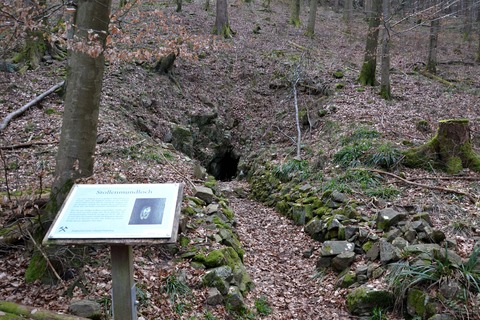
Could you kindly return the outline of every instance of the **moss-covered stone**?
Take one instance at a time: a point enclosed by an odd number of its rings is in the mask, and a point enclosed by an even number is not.
[[[230,220],[233,220],[234,218],[234,213],[232,209],[228,207],[224,207],[226,208],[222,208],[222,210],[223,214]]]
[[[181,247],[187,247],[190,242],[190,238],[189,238],[185,236],[180,236],[179,239],[179,243]]]
[[[182,213],[188,216],[192,216],[196,215],[196,211],[191,207],[186,207],[182,209]]]
[[[201,199],[197,197],[186,197],[187,200],[191,201],[197,205],[198,206],[204,206],[206,205],[205,201],[204,201]]]
[[[231,229],[231,225],[228,223],[224,221],[219,217],[217,215],[213,215],[212,218],[212,222],[218,227],[216,228],[223,229]]]
[[[333,73],[333,77],[337,79],[340,79],[344,77],[344,72],[341,70],[337,70]]]
[[[234,249],[230,247],[227,247],[211,251],[206,257],[203,253],[196,255],[193,259],[193,261],[203,263],[207,268],[212,268],[224,265],[230,266],[233,269],[237,265],[242,263],[240,257]]]
[[[222,239],[222,243],[228,246],[233,248],[243,262],[243,257],[245,253],[240,242],[235,234],[229,229],[222,229],[218,231]]]
[[[347,295],[347,306],[350,312],[354,315],[363,316],[367,315],[371,315],[375,308],[384,309],[388,309],[393,307],[394,300],[393,295],[391,292],[384,290],[377,290],[371,289],[363,286],[354,290]]]
[[[423,319],[427,319],[436,313],[436,306],[427,293],[419,289],[413,288],[408,291],[407,296],[407,313],[411,316],[419,316]]]
[[[278,201],[275,206],[276,211],[285,215],[288,213],[291,207],[288,203],[287,201],[283,200],[279,201]]]
[[[375,242],[368,240],[370,241],[365,242],[362,246],[362,250],[365,252],[368,252],[372,247],[374,243]]]
[[[336,286],[342,288],[347,288],[354,284],[356,281],[356,275],[354,271],[345,271],[347,272],[342,272],[339,276]]]
[[[193,137],[192,132],[187,128],[179,125],[175,125],[171,130],[172,136],[172,143],[175,148],[179,151],[191,157],[193,154]]]
[[[332,210],[332,209],[325,206],[318,207],[320,208],[315,209],[313,213],[317,216],[319,217],[323,217],[323,216],[328,214],[333,211]]]

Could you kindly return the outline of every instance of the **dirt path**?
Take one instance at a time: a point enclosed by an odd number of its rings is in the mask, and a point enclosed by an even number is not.
[[[315,264],[317,259],[317,250],[307,259],[303,253],[313,248],[318,249],[320,243],[313,240],[304,233],[301,226],[296,226],[288,219],[271,209],[251,200],[238,198],[231,196],[230,205],[234,211],[238,222],[237,231],[246,251],[245,264],[256,286],[251,296],[256,297],[266,296],[273,310],[268,319],[350,319],[345,307],[341,291],[334,288],[335,275],[316,278]],[[238,185],[238,181],[226,184],[232,189]]]

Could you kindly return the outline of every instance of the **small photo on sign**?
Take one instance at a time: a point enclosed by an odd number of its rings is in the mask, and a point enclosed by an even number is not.
[[[129,225],[148,224],[162,224],[162,222],[165,206],[166,198],[137,198],[135,201],[131,216],[130,215]]]

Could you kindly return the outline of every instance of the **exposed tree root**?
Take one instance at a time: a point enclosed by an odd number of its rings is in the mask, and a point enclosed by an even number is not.
[[[471,195],[465,192],[457,190],[441,187],[436,186],[432,186],[415,182],[405,179],[395,174],[381,170],[368,168],[359,168],[353,170],[364,170],[381,174],[396,178],[397,179],[407,184],[423,188],[441,191],[444,192],[452,193],[464,196],[467,197],[474,205],[477,201],[477,199]]]

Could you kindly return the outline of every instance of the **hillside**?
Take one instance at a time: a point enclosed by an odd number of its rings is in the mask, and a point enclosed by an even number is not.
[[[297,226],[270,207],[245,197],[252,187],[244,178],[253,174],[255,165],[265,163],[280,167],[295,157],[297,135],[292,81],[299,72],[298,103],[302,117],[302,158],[311,168],[305,180],[317,184],[320,190],[336,188],[358,204],[362,214],[371,215],[386,207],[414,207],[430,213],[434,225],[458,243],[458,253],[465,259],[480,238],[479,174],[467,169],[456,175],[448,175],[436,169],[427,170],[406,168],[400,164],[388,169],[394,174],[409,181],[464,192],[478,200],[475,204],[462,195],[404,183],[393,176],[379,174],[374,188],[364,188],[344,176],[348,170],[336,155],[348,146],[347,140],[358,132],[376,132],[376,142],[400,150],[425,143],[434,136],[440,119],[469,118],[474,152],[480,152],[480,78],[476,56],[476,41],[466,41],[459,29],[460,21],[453,16],[444,21],[439,43],[438,76],[448,81],[449,85],[420,74],[427,56],[429,28],[407,19],[394,28],[391,47],[391,76],[393,99],[387,102],[378,95],[378,87],[363,87],[356,83],[363,59],[367,26],[362,12],[356,12],[351,30],[347,33],[342,14],[322,5],[318,10],[315,37],[306,38],[304,26],[296,28],[288,24],[289,8],[287,3],[275,2],[268,11],[259,2],[247,3],[236,1],[229,6],[230,23],[236,35],[229,40],[210,36],[216,14],[203,10],[204,2],[187,2],[178,14],[172,2],[145,2],[123,18],[129,32],[140,38],[133,45],[119,41],[119,52],[158,48],[152,57],[137,55],[128,63],[112,57],[105,75],[97,143],[95,174],[85,183],[148,183],[185,182],[187,196],[193,196],[191,181],[199,185],[205,182],[193,175],[193,166],[199,161],[211,171],[220,166],[217,177],[225,178],[223,170],[237,172],[232,181],[217,182],[217,190],[222,190],[236,215],[236,231],[245,249],[245,265],[256,286],[246,299],[251,309],[259,298],[265,297],[273,309],[264,319],[350,319],[344,297],[348,290],[335,288],[336,274],[330,271],[318,278],[316,267],[320,243],[307,237],[302,226]],[[39,212],[32,202],[47,198],[53,175],[63,109],[61,96],[53,94],[11,122],[0,135],[2,158],[0,224],[4,227],[27,220]],[[211,307],[205,305],[207,290],[200,286],[202,272],[164,248],[135,247],[136,282],[145,294],[139,312],[146,319],[214,319],[235,318],[223,306]],[[14,246],[0,246],[0,299],[65,312],[71,300],[88,297],[102,302],[107,309],[111,285],[107,247],[88,250],[92,262],[61,284],[24,283],[24,275],[33,246],[23,233]],[[0,73],[0,120],[65,77],[66,62],[47,59],[40,68],[22,73]],[[181,312],[162,290],[164,278],[180,272],[186,273],[194,296]],[[155,61],[170,50],[170,43],[179,50],[171,78],[153,71]],[[190,129],[195,140],[189,150],[175,143],[175,132],[179,127]],[[197,230],[188,236],[193,239],[206,236]],[[302,7],[302,20],[305,24],[309,11]],[[86,291],[77,283],[78,278],[86,285]],[[69,297],[66,293],[70,287],[73,291]]]

